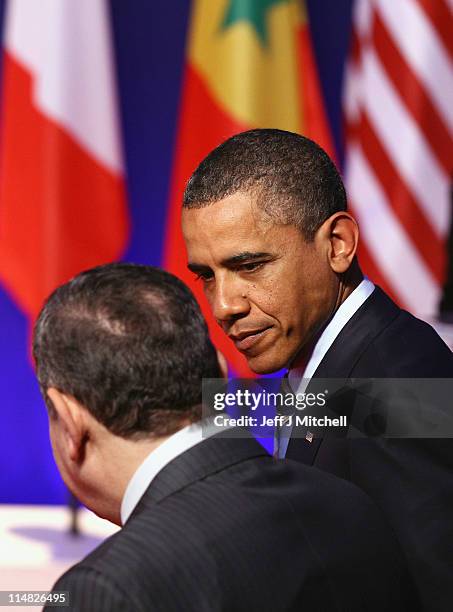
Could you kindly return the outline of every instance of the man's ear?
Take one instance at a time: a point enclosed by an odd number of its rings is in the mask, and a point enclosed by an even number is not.
[[[329,262],[332,269],[335,273],[342,274],[349,269],[356,254],[359,236],[359,231],[357,223],[353,217],[348,213],[343,211],[333,214],[321,227],[325,236],[329,241],[330,245],[329,252]]]
[[[217,350],[217,357],[221,373],[223,378],[226,380],[228,379],[228,366],[227,361],[222,352],[218,349]]]
[[[74,398],[63,393],[52,387],[47,390],[47,396],[51,401],[56,415],[49,418],[56,418],[60,420],[62,429],[61,429],[68,452],[68,456],[72,461],[79,462],[82,458],[84,454],[84,448],[86,440],[86,430],[83,415],[83,407]]]

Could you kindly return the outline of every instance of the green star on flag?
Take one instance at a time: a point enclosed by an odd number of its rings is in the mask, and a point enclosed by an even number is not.
[[[267,18],[267,11],[275,5],[289,1],[287,0],[229,0],[229,2],[222,25],[223,30],[227,29],[239,21],[248,21],[255,30],[258,37],[263,46],[267,46],[268,41]]]

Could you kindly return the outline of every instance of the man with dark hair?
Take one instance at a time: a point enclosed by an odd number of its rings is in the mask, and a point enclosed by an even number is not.
[[[174,433],[188,422],[198,421],[201,417],[200,379],[220,376],[218,356],[207,335],[204,320],[193,297],[179,280],[158,268],[117,264],[93,269],[81,274],[68,283],[58,288],[45,305],[35,326],[34,351],[38,379],[51,412],[52,404],[45,391],[50,388],[62,389],[91,411],[93,416],[114,434],[123,437],[154,435],[163,436]]]
[[[203,319],[189,290],[176,278],[160,269],[126,264],[110,264],[83,273],[52,293],[36,322],[33,347],[38,378],[49,409],[50,432],[55,458],[65,482],[80,500],[99,515],[124,527],[59,579],[53,590],[69,592],[69,609],[81,612],[160,612],[327,610],[369,611],[412,610],[409,580],[396,541],[376,506],[355,486],[294,462],[275,462],[252,437],[218,437],[208,418],[201,420],[201,377],[219,377],[220,368]]]
[[[232,137],[215,149],[202,161],[189,180],[185,190],[183,204],[186,209],[201,208],[239,192],[256,194],[256,202],[261,210],[279,224],[296,226],[311,241],[321,224],[334,213],[347,210],[346,194],[341,177],[327,154],[314,142],[297,134],[278,130],[253,130]]]
[[[182,223],[189,256],[189,267],[202,281],[215,318],[247,359],[252,370],[258,373],[273,372],[287,366],[296,357],[304,359],[301,349],[308,348],[308,340],[313,339],[332,314],[360,283],[362,276],[355,258],[358,236],[357,224],[346,210],[346,197],[340,176],[325,152],[313,142],[298,135],[278,130],[254,130],[233,137],[214,150],[200,165],[189,180],[184,197]]]
[[[257,129],[234,136],[216,148],[201,163],[188,182],[183,201],[182,225],[188,253],[188,266],[202,282],[215,319],[258,375],[288,368],[288,379],[295,393],[304,391],[308,380],[314,379],[389,378],[453,378],[453,355],[430,326],[398,308],[383,291],[362,275],[356,256],[359,235],[357,223],[347,210],[345,190],[334,164],[320,147],[304,136],[273,129]],[[451,440],[405,439],[353,439],[315,438],[308,431],[305,439],[281,440],[274,452],[316,466],[358,484],[382,508],[393,527],[406,554],[421,600],[426,610],[446,610],[453,600],[453,553],[453,447]],[[385,249],[385,237],[375,236]]]

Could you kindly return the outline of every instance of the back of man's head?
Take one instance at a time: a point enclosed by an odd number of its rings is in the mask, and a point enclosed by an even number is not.
[[[83,272],[56,290],[47,300],[36,323],[33,342],[33,350],[39,382],[51,414],[54,408],[46,393],[50,387],[73,397],[113,434],[127,438],[171,435],[183,424],[201,419],[201,378],[220,376],[216,352],[210,341],[207,328],[196,301],[188,288],[174,276],[158,268],[116,262]]]
[[[237,192],[244,192],[254,196],[259,207],[278,223],[297,226],[310,241],[323,222],[336,212],[345,211],[347,207],[346,194],[341,178],[333,162],[320,146],[311,140],[298,134],[276,129],[255,129],[235,135],[224,142],[211,152],[200,164],[191,176],[184,193],[183,206],[187,208],[200,208],[216,202]]]

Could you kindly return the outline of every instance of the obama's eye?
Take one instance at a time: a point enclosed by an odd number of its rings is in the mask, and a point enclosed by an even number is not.
[[[259,262],[251,262],[242,264],[237,267],[237,271],[252,272],[257,270],[262,267],[265,263],[266,262],[261,261]]]
[[[212,271],[207,270],[207,271],[200,272],[196,274],[196,281],[200,280],[204,282],[207,282],[213,279],[213,275]]]

